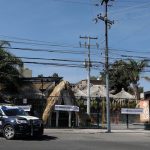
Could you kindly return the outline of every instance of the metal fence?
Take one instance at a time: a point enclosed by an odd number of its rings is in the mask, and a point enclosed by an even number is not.
[[[91,97],[91,105],[90,112],[91,110],[90,118],[87,114],[86,98],[81,97],[80,99],[76,97],[74,105],[78,106],[80,111],[78,113],[76,112],[72,112],[71,115],[71,126],[69,126],[69,112],[64,111],[60,111],[59,114],[59,118],[57,121],[57,111],[54,110],[48,119],[46,126],[48,128],[69,128],[67,127],[76,128],[106,128],[106,123],[107,125],[106,118],[106,102],[105,98],[95,98]],[[140,124],[140,116],[138,115],[128,115],[121,114],[121,108],[135,108],[136,106],[136,102],[134,101],[126,101],[120,100],[116,101],[111,99],[110,102],[110,113],[111,125],[116,128],[119,126],[122,127],[126,128],[128,122],[128,127],[135,124]],[[32,105],[31,114],[37,116],[41,118],[44,110],[46,106],[46,99],[38,99],[34,100],[30,99],[27,104]],[[21,104],[21,99],[20,101],[19,99],[15,101],[15,104]]]

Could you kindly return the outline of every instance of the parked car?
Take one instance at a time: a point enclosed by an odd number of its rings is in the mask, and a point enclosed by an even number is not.
[[[0,106],[0,133],[2,133],[5,138],[9,140],[14,138],[15,136],[20,135],[40,136],[44,135],[43,134],[43,124],[42,120],[37,117],[31,116],[21,108],[16,106],[8,106],[2,105],[4,106]]]

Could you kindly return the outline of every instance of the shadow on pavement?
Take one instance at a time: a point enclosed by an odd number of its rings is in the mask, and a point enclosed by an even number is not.
[[[49,141],[59,139],[57,137],[53,136],[44,135],[40,137],[30,137],[32,136],[24,137],[16,137],[15,140],[19,140],[28,141]]]

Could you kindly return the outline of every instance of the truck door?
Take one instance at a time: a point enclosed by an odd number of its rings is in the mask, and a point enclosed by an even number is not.
[[[1,108],[0,111],[0,130],[1,132],[2,126],[3,115],[1,110]]]

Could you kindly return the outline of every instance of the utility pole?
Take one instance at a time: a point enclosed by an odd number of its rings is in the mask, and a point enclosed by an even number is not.
[[[88,47],[88,61],[85,60],[85,66],[87,69],[88,74],[87,77],[87,114],[90,115],[90,73],[92,65],[91,63],[90,56],[90,50],[91,46],[90,42],[91,40],[95,40],[99,38],[96,37],[84,36],[85,37],[80,36],[81,39],[85,39],[88,40],[88,44],[84,43],[86,44],[84,45],[87,49]]]
[[[97,18],[95,18],[96,22],[97,22],[99,18],[100,20],[104,21],[105,25],[105,67],[106,83],[106,103],[107,119],[107,132],[109,133],[111,132],[110,117],[110,104],[109,89],[109,54],[108,49],[109,51],[108,46],[108,25],[110,25],[114,24],[114,21],[110,21],[108,18],[108,2],[111,0],[102,0],[101,5],[105,4],[105,15],[103,16],[100,15],[102,14],[97,15]]]

